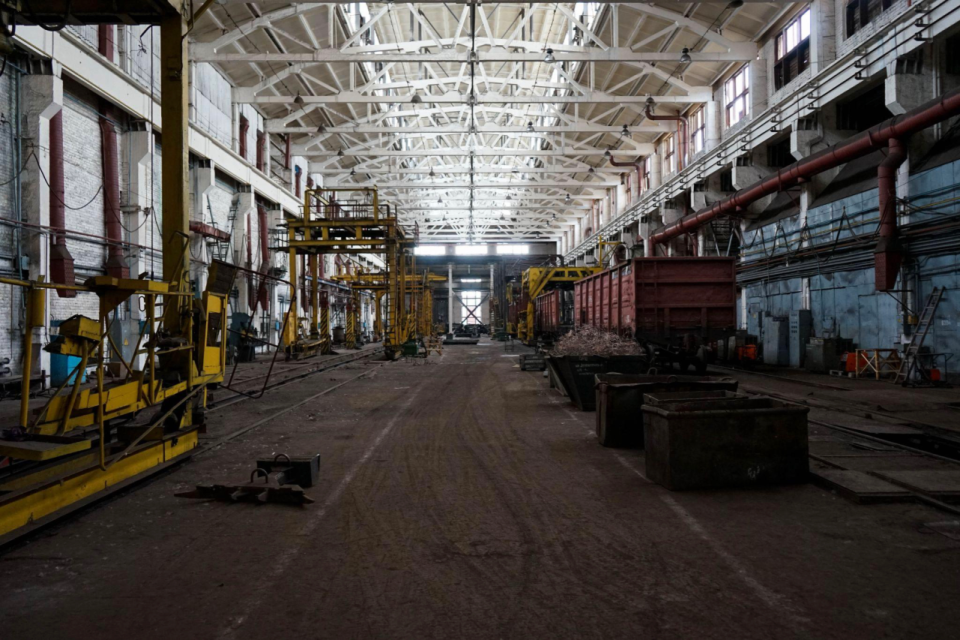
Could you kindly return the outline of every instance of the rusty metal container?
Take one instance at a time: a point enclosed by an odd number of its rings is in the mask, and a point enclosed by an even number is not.
[[[597,413],[596,426],[597,438],[601,445],[608,447],[625,447],[644,446],[644,415],[642,411],[645,394],[667,392],[672,395],[690,396],[696,394],[711,394],[736,393],[739,384],[734,378],[716,377],[665,375],[624,375],[607,373],[594,376]]]
[[[575,283],[575,326],[590,325],[630,336],[657,340],[690,333],[706,336],[736,329],[736,313],[735,260],[727,257],[650,257],[633,259]]]
[[[650,480],[671,490],[682,490],[797,483],[806,481],[809,473],[807,415],[809,408],[788,404],[769,398],[688,399],[676,401],[670,398],[660,398],[655,393],[645,395],[643,409],[646,467],[646,475]]]
[[[558,380],[565,394],[583,411],[592,411],[596,410],[595,375],[609,373],[636,374],[647,370],[647,360],[642,356],[549,356],[546,363],[553,374],[554,379]]]

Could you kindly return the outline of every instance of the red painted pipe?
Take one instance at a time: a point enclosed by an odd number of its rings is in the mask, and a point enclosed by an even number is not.
[[[268,219],[266,210],[263,205],[257,204],[258,216],[258,220],[261,255],[261,262],[260,271],[263,276],[267,275],[269,269],[270,261],[268,235]],[[261,308],[266,311],[269,307],[268,293],[266,285],[266,277],[262,278],[258,294]]]
[[[256,301],[257,297],[252,274],[253,270],[252,255],[252,232],[251,217],[249,213],[246,216],[246,268],[250,273],[247,274],[248,293],[248,305],[251,311],[255,311],[256,307]]]
[[[643,163],[642,158],[635,162],[619,162],[610,157],[609,160],[611,166],[618,167],[634,167],[637,174],[638,196],[640,195],[642,181]],[[630,193],[630,188],[628,183],[628,196]]]
[[[107,237],[109,241],[106,270],[108,275],[118,278],[128,278],[129,270],[123,255],[122,242],[122,229],[120,204],[119,159],[116,131],[111,120],[115,120],[115,110],[111,104],[101,100],[99,122],[101,131],[103,192],[104,196],[104,218]]]
[[[51,233],[50,240],[51,279],[55,284],[75,285],[74,261],[66,245],[65,234],[61,232],[66,229],[64,170],[63,122],[62,109],[49,120],[50,156],[50,228],[62,231]],[[65,298],[76,298],[77,291],[58,289],[58,296]]]
[[[687,155],[689,141],[687,133],[688,122],[686,117],[678,115],[670,116],[659,116],[652,114],[652,104],[647,104],[645,111],[645,117],[653,121],[674,121],[678,123],[678,132],[679,140],[677,146],[678,163],[677,168],[678,173],[684,168]]]
[[[102,55],[106,57],[109,62],[114,62],[114,57],[115,25],[107,25],[103,24],[98,26],[98,52]]]
[[[793,186],[800,181],[858,158],[886,145],[891,138],[902,139],[960,113],[960,89],[956,89],[905,114],[890,119],[835,145],[779,170],[774,174],[749,186],[730,197],[720,201],[659,231],[650,238],[651,244],[656,245],[698,228],[721,215],[732,215],[759,199]]]
[[[888,153],[878,168],[878,204],[880,217],[879,234],[880,238],[875,251],[875,285],[878,291],[885,291],[893,289],[902,263],[902,251],[899,240],[899,230],[897,225],[896,192],[897,173],[899,168],[907,159],[907,148],[898,138],[890,138],[888,142]]]

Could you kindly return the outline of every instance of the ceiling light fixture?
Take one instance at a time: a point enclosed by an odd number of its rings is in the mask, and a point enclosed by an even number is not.
[[[414,93],[412,97],[410,102],[413,104],[420,104],[423,102],[421,97],[416,93]]]
[[[546,54],[544,58],[544,62],[548,63],[552,63],[557,62],[553,54],[553,49],[551,48],[546,49]]]
[[[320,134],[326,133],[327,129],[326,128],[322,123],[321,125],[319,125],[317,129],[317,133]]]
[[[431,167],[429,172],[429,176],[434,178],[435,174],[433,167]]]
[[[630,132],[627,125],[625,123],[622,128],[621,135],[626,137],[630,137]]]
[[[304,100],[300,94],[298,93],[296,97],[294,99],[294,103],[300,105],[304,104]]]
[[[341,158],[345,155],[342,149],[342,148],[338,150],[337,155],[337,156]]]
[[[680,63],[684,64],[688,64],[692,62],[692,59],[689,52],[689,48],[683,47],[680,58]]]
[[[355,176],[356,174],[355,168],[351,168],[350,175],[351,176]]]
[[[565,202],[570,203],[572,199],[570,194],[568,192],[565,197]]]
[[[532,121],[527,123],[527,132],[533,133],[535,130]]]

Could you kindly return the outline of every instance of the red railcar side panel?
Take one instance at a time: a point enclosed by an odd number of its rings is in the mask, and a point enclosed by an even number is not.
[[[589,325],[636,336],[663,337],[690,332],[701,333],[733,329],[736,325],[736,279],[734,258],[722,257],[655,257],[639,258],[576,282],[575,315],[579,325]]]

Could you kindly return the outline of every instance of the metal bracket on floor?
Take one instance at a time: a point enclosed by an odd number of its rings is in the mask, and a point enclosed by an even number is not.
[[[250,502],[258,504],[273,503],[301,505],[315,502],[304,492],[304,487],[311,487],[317,482],[320,464],[320,455],[292,458],[284,454],[279,454],[272,459],[258,460],[256,468],[251,472],[250,481],[244,484],[227,484],[197,485],[195,490],[176,494],[176,497],[215,500],[230,502]]]

